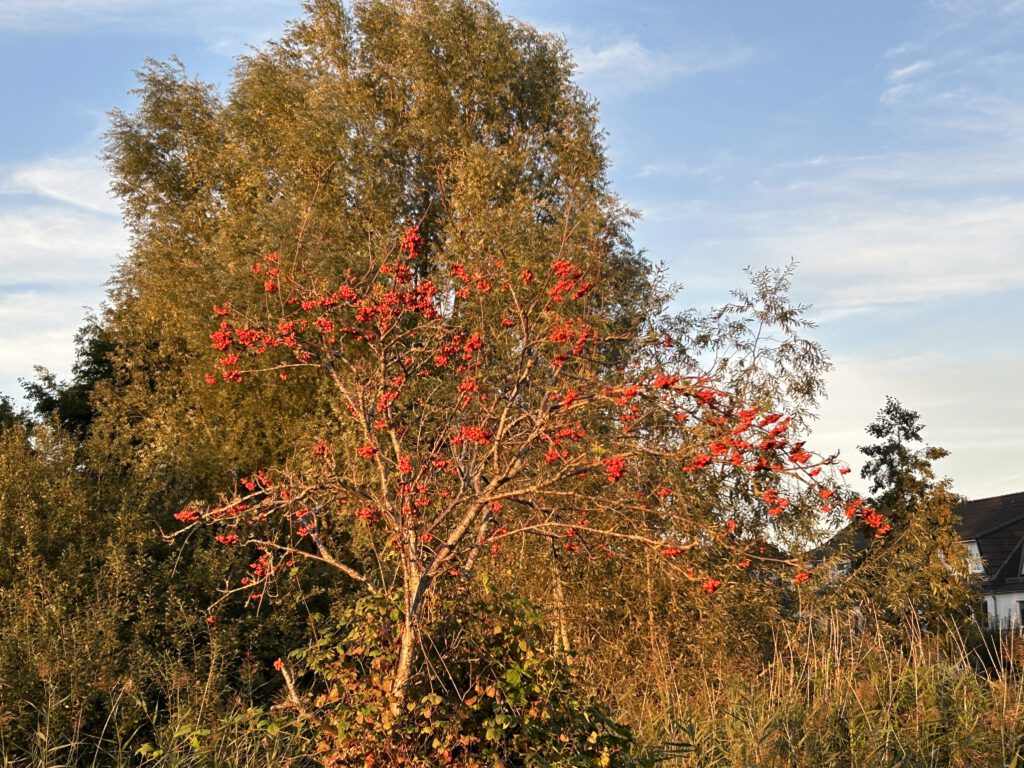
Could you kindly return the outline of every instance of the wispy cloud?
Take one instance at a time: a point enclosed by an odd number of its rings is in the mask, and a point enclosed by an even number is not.
[[[811,206],[796,217],[776,211],[773,232],[754,238],[759,250],[779,261],[791,256],[801,261],[803,276],[817,285],[820,307],[834,316],[892,305],[1024,289],[1024,201],[983,199],[960,201],[911,200],[850,201],[837,205]]]
[[[707,167],[703,166],[695,166],[685,163],[649,163],[642,166],[637,175],[641,177],[664,176],[674,177],[687,176],[698,176],[707,173]]]
[[[14,169],[3,182],[2,191],[9,193],[32,195],[51,199],[87,210],[116,215],[118,208],[108,190],[110,177],[97,158],[86,156],[66,157],[52,157]]]
[[[906,83],[900,83],[884,90],[880,97],[881,103],[888,105],[893,105],[899,102],[914,91],[914,86]]]
[[[727,71],[748,63],[755,55],[751,47],[737,45],[714,47],[697,44],[677,50],[661,51],[646,47],[636,39],[629,38],[601,48],[578,46],[573,50],[582,81],[600,95],[630,93],[655,90],[678,78],[696,75],[701,73]]]
[[[162,18],[180,18],[194,15],[202,10],[208,18],[233,14],[246,9],[252,13],[283,9],[300,10],[300,4],[291,0],[220,0],[214,4],[193,0],[185,0],[171,5],[162,0],[5,0],[0,18],[0,28],[37,31],[44,30],[55,23],[62,27],[79,25],[140,22],[155,13]]]
[[[300,0],[218,0],[212,3],[205,0],[182,0],[172,3],[161,0],[4,0],[0,5],[0,31],[45,35],[76,34],[89,31],[119,29],[149,31],[158,28],[165,32],[171,31],[200,38],[211,50],[230,55],[237,54],[249,44],[258,43],[279,33],[282,21],[302,15]]]
[[[931,0],[933,5],[951,14],[961,17],[994,16],[1012,16],[1024,13],[1024,0]]]
[[[938,15],[938,26],[916,40],[907,42],[885,53],[881,59],[887,74],[878,100],[888,109],[883,118],[891,122],[981,134],[1020,135],[1024,113],[1020,106],[1024,88],[1024,57],[1019,44],[1024,22],[1024,0],[942,0],[936,3],[944,13]]]
[[[800,262],[799,281],[814,302],[817,320],[826,321],[948,298],[977,296],[1024,288],[1024,197],[1018,193],[1024,182],[1024,142],[1001,142],[984,152],[972,145],[931,152],[897,152],[850,156],[817,156],[808,161],[758,168],[760,180],[744,197],[721,201],[691,197],[641,204],[647,228],[684,227],[690,238],[679,256],[680,276],[692,287],[701,283],[685,273],[685,264],[714,262],[717,275],[737,274],[742,265],[781,264],[792,258]]]
[[[641,213],[645,222],[678,222],[690,220],[714,214],[712,207],[707,200],[692,198],[652,202],[639,201],[634,205]]]
[[[45,292],[26,290],[0,294],[0,322],[7,331],[0,339],[0,395],[18,396],[21,391],[18,380],[34,378],[33,365],[38,364],[48,368],[62,378],[66,378],[70,373],[74,358],[74,336],[86,312],[85,307],[95,307],[103,294],[98,290],[54,295]]]
[[[119,221],[114,217],[83,211],[61,209],[54,206],[26,206],[0,212],[0,230],[4,244],[0,251],[0,272],[5,278],[0,290],[5,292],[13,285],[44,285],[56,292],[64,286],[102,285],[109,275],[110,266],[118,253],[123,252],[127,241]]]
[[[884,52],[883,57],[886,59],[900,57],[908,54],[912,54],[921,51],[923,47],[921,43],[915,40],[908,40],[890,48]]]
[[[889,73],[890,80],[896,81],[905,80],[934,68],[934,63],[927,60],[920,60],[911,64],[897,68]]]
[[[127,242],[118,222],[102,214],[47,207],[32,207],[0,212],[0,231],[4,244],[0,252],[0,273],[5,276],[0,286],[0,324],[5,329],[0,338],[0,392],[15,394],[17,378],[31,378],[33,364],[42,364],[65,376],[70,369],[74,352],[73,337],[87,307],[97,307],[104,296],[104,286],[117,255],[124,252]]]
[[[63,26],[87,23],[98,23],[105,18],[109,21],[119,22],[127,14],[136,13],[153,5],[152,0],[8,0],[4,4],[4,12],[0,18],[0,27],[8,29],[27,31],[36,31],[45,30],[55,24]]]
[[[13,395],[17,390],[16,379],[32,377],[32,364],[43,364],[66,376],[73,358],[73,336],[87,306],[96,307],[103,298],[105,285],[116,257],[127,249],[127,240],[114,203],[107,194],[108,178],[100,163],[92,157],[51,157],[13,169],[0,179],[0,236],[3,242],[0,258],[0,322],[6,331],[0,338],[0,391]]]

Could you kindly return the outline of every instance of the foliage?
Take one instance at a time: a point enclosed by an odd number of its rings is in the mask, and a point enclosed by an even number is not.
[[[224,570],[223,553],[210,557],[213,542],[194,541],[186,552],[170,550],[162,541],[154,521],[127,504],[117,483],[83,465],[78,435],[45,423],[13,426],[0,434],[0,660],[0,728],[4,757],[38,764],[54,760],[67,744],[75,747],[61,759],[88,763],[106,752],[111,740],[120,740],[119,749],[131,752],[154,732],[153,712],[168,707],[198,707],[211,713],[229,705],[233,696],[252,693],[253,686],[265,687],[258,704],[276,688],[269,661],[297,643],[293,609],[280,611],[280,619],[254,616],[240,604],[223,605],[216,625],[208,624],[206,610],[215,599]],[[257,676],[246,669],[261,657],[266,660]]]
[[[0,430],[9,428],[20,422],[24,421],[25,416],[17,410],[13,400],[8,396],[0,395]]]
[[[333,588],[403,594],[401,649],[391,673],[391,705],[398,711],[419,665],[421,620],[444,581],[470,575],[481,559],[524,537],[540,544],[539,556],[519,560],[521,582],[549,572],[549,546],[587,558],[630,560],[649,552],[696,593],[711,594],[744,570],[787,581],[810,578],[798,561],[768,547],[767,540],[791,538],[846,502],[832,481],[833,462],[808,451],[778,407],[790,399],[806,407],[816,395],[821,350],[797,340],[801,311],[781,297],[789,272],[754,277],[755,291],[715,316],[722,332],[709,342],[664,315],[669,293],[628,242],[629,215],[609,191],[594,104],[570,81],[571,65],[560,43],[502,17],[486,3],[356,2],[350,15],[338,3],[316,2],[282,40],[242,61],[225,101],[170,66],[150,65],[143,74],[137,114],[115,116],[108,154],[137,244],[121,275],[109,321],[121,344],[93,444],[97,453],[126,463],[138,495],[177,512],[182,538],[211,525],[217,542],[249,554],[249,570],[228,592],[262,608],[289,601],[296,562],[314,562]],[[739,360],[712,371],[729,379],[719,383],[695,362],[699,349],[726,353],[728,340]],[[196,449],[196,430],[219,435],[214,451]],[[271,111],[289,122],[284,131],[263,119]],[[219,355],[198,353],[205,334]],[[855,514],[867,526],[882,528],[882,519]],[[774,326],[785,336],[774,348],[767,332]],[[768,359],[778,366],[770,377],[757,374]]]
[[[57,744],[81,730],[96,732],[105,718],[104,707],[121,685],[123,640],[130,629],[129,606],[123,595],[134,588],[136,572],[106,546],[112,526],[93,505],[92,491],[76,469],[74,442],[46,429],[14,426],[0,435],[0,570],[0,727],[9,734],[6,746],[30,744],[37,729]],[[38,723],[41,711],[46,711],[45,728]],[[13,736],[20,733],[29,737],[27,742]]]
[[[927,446],[915,449],[913,444],[922,442],[921,433],[924,427],[917,412],[905,408],[895,398],[887,397],[885,406],[880,410],[875,421],[866,428],[867,432],[879,442],[859,448],[867,458],[860,475],[871,482],[870,492],[874,495],[874,503],[887,510],[895,525],[901,525],[911,513],[914,505],[934,487],[935,477],[931,463],[948,455],[946,449]]]
[[[838,493],[817,478],[828,464],[786,438],[789,420],[738,401],[700,375],[675,367],[660,334],[615,332],[589,297],[603,288],[600,264],[576,264],[561,254],[540,275],[502,258],[480,258],[468,267],[436,253],[429,260],[438,270],[417,279],[424,239],[413,226],[399,246],[376,245],[362,276],[352,275],[337,288],[326,286],[300,261],[292,266],[275,251],[251,267],[267,299],[214,305],[223,320],[211,336],[223,382],[242,385],[251,374],[322,375],[334,385],[328,400],[334,411],[289,467],[258,472],[240,480],[242,488],[212,505],[191,504],[176,515],[189,529],[205,523],[219,526],[218,542],[254,546],[259,555],[240,585],[257,599],[275,586],[274,574],[301,558],[325,564],[374,593],[396,582],[404,595],[403,650],[394,673],[396,703],[400,706],[415,651],[418,620],[439,580],[471,572],[482,548],[494,550],[508,537],[538,536],[571,552],[595,548],[610,558],[637,546],[656,550],[666,560],[689,559],[689,576],[711,594],[723,583],[709,568],[729,560],[766,563],[763,541],[777,521],[814,511]],[[382,576],[366,572],[367,547]],[[747,484],[748,509],[737,502]],[[723,507],[725,493],[731,494],[732,508]]]
[[[733,301],[707,312],[692,309],[681,312],[671,320],[674,336],[678,338],[691,366],[702,368],[731,391],[739,393],[752,402],[762,403],[765,407],[786,410],[799,426],[805,426],[814,419],[818,401],[825,395],[824,376],[832,367],[822,346],[805,335],[815,324],[805,316],[810,306],[792,303],[789,294],[796,263],[791,262],[784,267],[746,270],[751,287],[732,291]]]
[[[819,766],[908,766],[914,768],[938,768],[946,766],[1019,765],[1024,758],[1024,701],[1022,697],[1019,636],[1004,635],[997,649],[1008,661],[999,673],[986,673],[967,640],[953,629],[945,633],[922,632],[911,623],[904,628],[905,644],[892,644],[890,629],[870,624],[857,626],[835,614],[807,618],[778,636],[771,661],[752,674],[745,669],[709,664],[687,670],[688,683],[675,689],[675,705],[661,712],[664,730],[690,745],[690,753],[679,765],[707,768],[714,766],[750,766],[812,768]]]
[[[928,628],[942,629],[945,622],[960,622],[962,632],[970,625],[975,602],[964,550],[957,529],[953,510],[963,499],[952,491],[949,479],[936,479],[932,462],[947,455],[947,450],[928,446],[914,447],[923,442],[920,414],[905,408],[891,396],[867,431],[877,442],[860,449],[868,458],[861,475],[871,481],[872,500],[891,522],[893,530],[886,538],[859,555],[854,576],[847,588],[862,593],[865,610],[876,610],[889,625],[899,626],[907,614],[912,614]]]
[[[59,382],[53,374],[41,367],[37,367],[37,381],[22,383],[36,416],[44,418],[55,417],[64,429],[84,433],[95,419],[95,410],[91,400],[93,392],[99,382],[110,379],[113,373],[112,355],[115,349],[114,342],[97,317],[90,316],[75,337],[76,361],[72,367],[72,382]]]
[[[374,595],[317,622],[314,643],[293,653],[279,665],[289,681],[310,674],[315,680],[313,694],[297,694],[292,704],[311,728],[317,751],[326,765],[488,766],[497,764],[531,766],[640,765],[630,730],[614,723],[605,709],[583,691],[570,666],[547,644],[545,628],[539,616],[513,596],[474,595],[467,586],[443,601],[424,620],[422,638],[429,663],[411,682],[404,709],[394,713],[387,691],[400,644],[402,602]]]

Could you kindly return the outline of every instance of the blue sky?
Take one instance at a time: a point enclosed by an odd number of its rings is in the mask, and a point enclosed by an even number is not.
[[[723,302],[744,280],[742,268],[799,262],[793,295],[814,305],[815,333],[836,362],[813,444],[860,466],[856,446],[888,393],[921,412],[930,441],[954,452],[940,466],[962,494],[979,497],[1024,490],[1024,94],[1024,0],[891,0],[880,2],[641,0],[635,2],[508,0],[502,10],[567,39],[580,68],[579,81],[600,100],[616,191],[644,216],[634,238],[685,287],[680,302],[702,306]],[[18,394],[17,381],[40,363],[65,376],[71,366],[73,333],[87,307],[98,307],[112,263],[128,248],[98,155],[109,108],[132,108],[133,72],[146,57],[180,56],[190,74],[224,85],[236,54],[276,34],[300,9],[296,0],[3,0],[0,18],[0,233],[0,323],[0,392]]]

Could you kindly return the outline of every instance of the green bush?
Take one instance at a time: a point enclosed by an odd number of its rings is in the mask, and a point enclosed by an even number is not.
[[[315,644],[291,653],[282,671],[295,685],[292,706],[317,737],[317,750],[325,765],[434,766],[630,766],[646,764],[629,729],[613,721],[608,712],[580,684],[568,659],[554,654],[539,616],[515,597],[473,597],[468,589],[439,601],[433,608],[424,635],[426,664],[414,678],[403,712],[392,712],[388,688],[397,662],[401,609],[394,599],[377,596],[360,599],[355,605],[318,621]],[[309,685],[311,693],[299,693],[297,688]]]

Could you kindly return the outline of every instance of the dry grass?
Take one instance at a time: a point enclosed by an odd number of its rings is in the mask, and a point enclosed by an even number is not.
[[[832,616],[827,621],[803,622],[786,635],[775,637],[775,658],[758,669],[739,660],[694,664],[694,657],[673,660],[664,654],[654,679],[661,680],[654,695],[646,694],[642,719],[633,719],[647,739],[681,743],[670,766],[746,766],[816,768],[823,766],[979,767],[1024,765],[1024,640],[1017,634],[988,635],[987,641],[967,642],[961,632],[926,633],[911,622],[895,639],[889,628],[856,626]]]
[[[676,743],[664,765],[694,767],[820,768],[825,766],[922,768],[1024,766],[1024,638],[1014,632],[988,636],[988,642],[966,640],[961,632],[925,633],[911,622],[895,637],[890,628],[858,626],[834,616],[824,620],[802,622],[775,638],[774,658],[762,665],[740,659],[704,659],[695,651],[682,657],[665,652],[636,670],[637,684],[632,691],[620,690],[619,713],[633,721],[647,742]],[[138,733],[117,730],[118,708],[142,706],[138,701],[111,700],[110,727],[102,734],[57,742],[47,739],[48,711],[39,710],[34,753],[8,754],[0,732],[0,767],[127,766],[222,766],[244,768],[311,764],[299,758],[304,749],[260,709],[241,704],[205,714],[184,704],[150,715],[144,749]],[[59,711],[61,701],[48,704]]]

